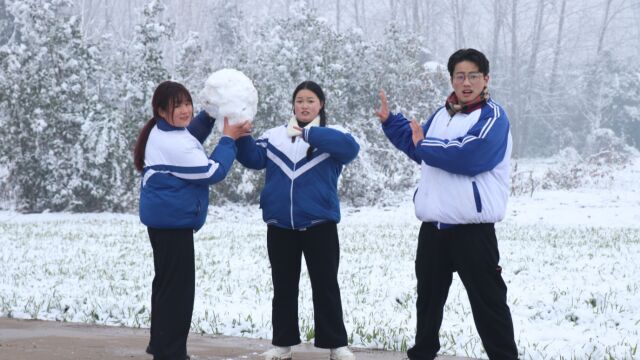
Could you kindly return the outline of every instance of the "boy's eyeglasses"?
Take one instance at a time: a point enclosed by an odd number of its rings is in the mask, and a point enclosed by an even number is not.
[[[479,82],[484,76],[484,74],[480,72],[474,72],[466,74],[462,73],[455,74],[452,79],[454,83],[459,84],[463,83],[465,80],[465,78],[468,79],[471,84],[474,84]]]

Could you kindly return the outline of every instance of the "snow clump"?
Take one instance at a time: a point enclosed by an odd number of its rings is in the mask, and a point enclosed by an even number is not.
[[[217,119],[215,124],[221,133],[224,125],[224,117],[228,118],[230,124],[235,124],[248,120],[252,121],[257,112],[258,96],[257,91],[252,82],[246,75],[239,71],[234,69],[225,68],[212,73],[205,82],[205,86],[199,95],[202,100],[204,109],[211,116]]]

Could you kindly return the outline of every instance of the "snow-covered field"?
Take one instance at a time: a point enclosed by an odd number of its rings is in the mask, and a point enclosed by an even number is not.
[[[509,288],[508,298],[513,317],[519,350],[523,359],[640,359],[640,218],[640,159],[625,169],[614,173],[611,181],[570,191],[534,191],[533,195],[513,197],[510,201],[507,219],[497,226],[504,278]],[[25,215],[0,211],[0,316],[145,327],[149,324],[150,287],[153,274],[151,251],[145,229],[134,215],[102,214],[49,214]],[[406,201],[389,208],[345,208],[340,226],[341,246],[340,278],[346,326],[353,346],[404,350],[412,344],[415,324],[415,279],[413,265],[419,224],[412,213],[411,194],[407,192]],[[257,207],[211,207],[207,224],[196,236],[197,289],[192,331],[266,338],[270,337],[271,280],[266,251],[266,232]],[[458,278],[454,276],[441,333],[442,353],[485,357],[474,326],[466,294]],[[303,271],[300,299],[300,323],[303,340],[313,339],[312,303],[308,276]]]

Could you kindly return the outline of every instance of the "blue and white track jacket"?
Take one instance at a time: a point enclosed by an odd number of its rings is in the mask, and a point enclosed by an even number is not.
[[[415,147],[412,140],[412,132],[406,118],[401,114],[391,114],[382,126],[386,135],[395,146],[421,165],[421,179],[414,198],[416,216],[422,221],[449,224],[492,223],[502,220],[505,215],[510,183],[510,160],[512,145],[509,122],[505,111],[497,104],[490,99],[481,108],[469,113],[460,112],[451,117],[444,107],[437,110],[422,127],[426,136]]]
[[[240,138],[236,141],[238,148],[238,161],[246,167],[259,170],[266,168],[265,184],[260,197],[260,206],[263,212],[263,219],[267,224],[289,229],[303,229],[328,221],[340,222],[340,215],[337,182],[343,166],[353,160],[359,152],[359,146],[355,139],[339,126],[305,128],[302,137],[296,137],[294,142],[286,133],[286,125],[268,130],[257,140],[249,136]],[[310,144],[314,149],[310,160],[306,155]]]
[[[213,120],[203,110],[193,119],[188,128],[174,127],[163,119],[158,119],[156,126],[151,131],[146,145],[145,156],[145,164],[142,174],[139,212],[142,223],[152,228],[171,229],[184,228],[197,230],[202,227],[206,219],[209,200],[209,185],[223,180],[233,163],[237,149],[233,139],[224,135],[208,158],[202,144],[210,133],[213,125]]]

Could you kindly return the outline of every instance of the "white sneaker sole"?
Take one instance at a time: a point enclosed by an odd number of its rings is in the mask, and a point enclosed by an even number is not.
[[[269,355],[270,356],[265,356],[264,360],[291,360],[292,358],[292,354],[290,353],[286,354],[277,356]]]
[[[353,356],[337,357],[330,357],[330,360],[356,360],[355,355],[351,355]]]
[[[355,354],[350,354],[352,355],[340,356],[330,355],[329,360],[354,360],[356,359]]]

